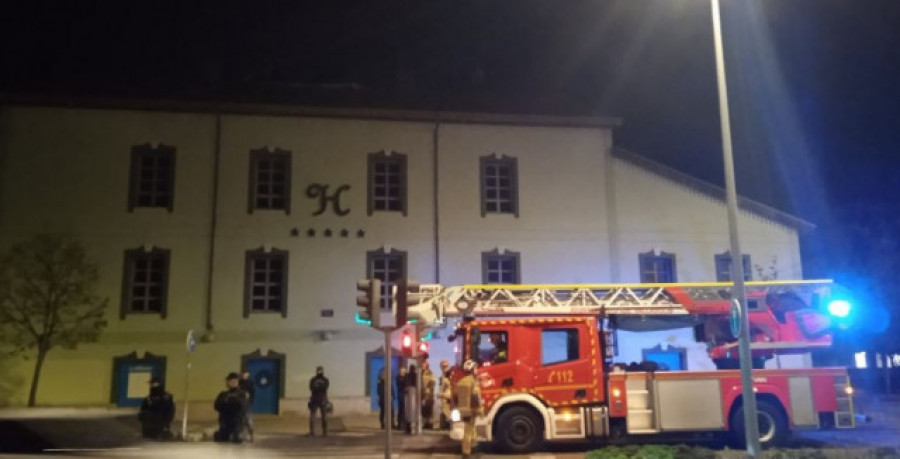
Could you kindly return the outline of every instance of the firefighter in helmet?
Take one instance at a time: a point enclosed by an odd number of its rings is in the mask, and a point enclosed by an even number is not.
[[[477,365],[475,361],[468,360],[464,363],[463,368],[465,375],[457,382],[453,391],[453,404],[455,408],[459,413],[464,428],[462,440],[462,453],[464,457],[468,457],[472,454],[472,450],[475,446],[476,440],[475,425],[476,417],[482,415],[482,404],[479,384],[476,378],[475,373]]]
[[[449,430],[451,417],[453,393],[451,378],[451,369],[448,360],[441,360],[440,365],[441,372],[440,383],[441,412],[440,419],[440,428],[443,430]]]
[[[503,339],[503,334],[499,332],[490,332],[490,341],[494,347],[494,352],[491,359],[494,364],[507,362],[508,357],[507,343]]]

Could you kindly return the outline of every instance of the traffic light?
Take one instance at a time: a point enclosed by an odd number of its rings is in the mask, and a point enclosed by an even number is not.
[[[361,319],[367,321],[375,327],[379,327],[382,292],[381,280],[376,279],[366,279],[357,281],[357,291],[362,294],[357,296],[357,304],[360,309],[359,314]]]
[[[419,342],[418,349],[418,355],[425,355],[428,353],[429,349],[429,344],[428,342],[423,340]]]
[[[420,283],[409,279],[400,279],[397,281],[396,306],[396,325],[401,326],[406,324],[408,320],[408,307],[419,304],[425,296],[420,291]]]
[[[414,339],[412,335],[409,331],[404,331],[401,337],[401,352],[404,357],[412,357],[413,353]]]

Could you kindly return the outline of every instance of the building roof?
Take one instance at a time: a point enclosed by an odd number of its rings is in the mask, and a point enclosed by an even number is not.
[[[613,128],[621,125],[621,118],[599,116],[575,116],[472,112],[429,110],[405,110],[401,109],[317,106],[228,102],[186,101],[158,99],[130,99],[87,97],[71,97],[0,94],[0,105],[34,106],[155,111],[232,114],[358,119],[465,124],[479,124],[595,128]]]
[[[687,174],[648,158],[620,147],[614,147],[612,151],[613,156],[680,184],[690,189],[718,200],[725,201],[726,195],[725,189],[716,185]],[[741,209],[794,228],[800,231],[809,231],[815,229],[816,225],[793,215],[748,198],[738,196],[738,204]]]

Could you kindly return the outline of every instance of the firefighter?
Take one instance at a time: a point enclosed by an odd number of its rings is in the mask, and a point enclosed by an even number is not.
[[[464,426],[464,430],[462,440],[462,453],[463,457],[470,457],[475,446],[476,442],[475,424],[477,416],[482,415],[482,404],[479,384],[475,376],[476,362],[472,360],[468,360],[463,364],[463,369],[465,374],[456,384],[453,393],[453,406],[458,410]]]
[[[422,359],[422,381],[423,385],[422,392],[422,405],[421,409],[424,429],[433,429],[433,422],[435,398],[435,393],[434,388],[436,379],[426,359]]]
[[[451,371],[450,366],[447,360],[442,360],[440,363],[441,374],[440,383],[441,411],[440,420],[440,428],[443,430],[449,430],[452,407],[453,392],[451,378]]]
[[[491,332],[490,335],[490,340],[495,348],[494,353],[492,359],[492,363],[502,363],[508,361],[508,356],[507,343],[504,342],[502,334],[499,332]]]

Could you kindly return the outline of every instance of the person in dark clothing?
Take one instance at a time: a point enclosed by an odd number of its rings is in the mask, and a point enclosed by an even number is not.
[[[150,387],[149,394],[142,402],[139,413],[139,419],[142,425],[142,434],[144,438],[153,439],[164,439],[171,438],[170,425],[174,417],[175,410],[175,406],[173,398],[171,394],[165,391],[164,387],[160,378],[156,377],[152,377],[149,382]]]
[[[240,389],[240,374],[232,372],[226,378],[227,389],[219,393],[215,401],[214,406],[219,415],[219,429],[214,435],[215,441],[222,442],[230,442],[241,443],[241,438],[240,434],[243,421],[243,417],[247,401],[247,393]]]
[[[397,398],[397,416],[396,429],[405,429],[407,423],[406,418],[406,389],[408,385],[408,376],[406,368],[401,366],[395,379]]]
[[[243,416],[242,429],[247,431],[248,437],[250,442],[253,442],[254,438],[254,434],[252,414],[252,406],[255,394],[255,387],[253,381],[250,377],[250,372],[246,370],[242,372],[239,384],[240,389],[244,391],[247,395],[247,400]]]
[[[310,397],[308,407],[310,411],[309,426],[309,436],[314,436],[314,423],[316,412],[319,411],[321,416],[322,432],[323,436],[327,436],[327,416],[330,404],[328,400],[327,393],[329,386],[329,381],[324,375],[324,370],[322,366],[316,367],[316,375],[309,381]]]
[[[386,382],[386,370],[382,369],[379,374],[377,385],[377,392],[379,411],[379,417],[381,429],[385,429],[385,402],[387,393],[385,391],[387,387]]]
[[[419,404],[418,399],[418,377],[417,368],[414,364],[410,364],[407,376],[407,385],[405,391],[406,402],[409,412],[405,414],[406,423],[405,428],[405,433],[410,434],[419,427],[415,424],[417,421],[417,408]]]

